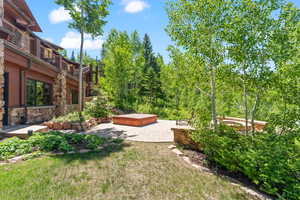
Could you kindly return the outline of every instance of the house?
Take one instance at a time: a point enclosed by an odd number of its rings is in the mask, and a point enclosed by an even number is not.
[[[78,109],[78,84],[79,64],[71,61],[60,55],[62,48],[38,37],[35,33],[42,32],[41,28],[24,0],[0,0],[0,98],[0,128],[7,125],[12,125],[42,122],[50,119],[54,116],[61,115],[74,110]],[[88,69],[84,76],[84,88],[91,88],[91,83]],[[89,91],[84,91],[83,94],[89,94]]]

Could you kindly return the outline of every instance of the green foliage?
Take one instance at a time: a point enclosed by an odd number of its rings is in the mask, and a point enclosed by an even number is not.
[[[64,134],[60,132],[56,131],[52,131],[45,133],[34,133],[34,135],[30,137],[26,140],[22,140],[16,137],[7,139],[0,143],[0,160],[4,160],[16,156],[31,153],[35,151],[52,152],[68,152],[73,151],[76,149],[80,149],[85,148],[89,149],[94,150],[100,147],[104,143],[104,139],[99,137],[95,135],[71,134]]]
[[[30,153],[33,151],[34,151],[34,147],[31,143],[24,140],[22,140],[16,137],[12,137],[14,138],[10,138],[6,139],[0,143],[0,160],[7,159],[11,157],[20,155]]]
[[[139,104],[151,104],[152,107],[158,106],[160,99],[162,99],[161,81],[160,76],[161,66],[164,65],[161,56],[155,56],[153,52],[149,36],[145,35],[143,43],[136,31],[129,35],[127,32],[120,32],[116,30],[112,30],[109,35],[107,40],[104,44],[102,54],[104,66],[104,75],[101,80],[101,86],[103,90],[107,95],[110,101],[112,101],[115,107],[128,111],[136,110]]]
[[[103,144],[104,140],[95,135],[85,135],[84,137],[84,141],[86,148],[94,150],[98,148],[99,146]]]
[[[283,135],[281,135],[270,133],[259,133],[255,134],[251,137],[238,133],[227,127],[222,127],[219,132],[215,132],[207,130],[195,133],[193,137],[195,141],[199,143],[210,160],[219,164],[234,172],[240,172],[246,175],[253,182],[261,187],[262,190],[270,194],[279,196],[279,195],[285,199],[299,199],[300,191],[299,173],[300,161],[300,151],[299,147],[300,135],[300,130],[291,131]]]
[[[68,152],[74,150],[74,149],[63,136],[60,132],[56,132],[52,131],[54,132],[49,132],[45,134],[43,133],[39,133],[35,134],[27,140],[30,142],[40,149],[42,151],[47,151],[45,152],[53,151],[57,151]]]
[[[98,97],[94,97],[94,98],[91,102],[87,102],[85,105],[85,107],[84,111],[85,115],[92,116],[90,117],[96,118],[107,117],[109,113],[108,106],[108,102],[106,98],[102,96],[96,96]]]
[[[82,68],[83,62],[84,40],[85,34],[91,35],[93,39],[102,35],[103,33],[103,27],[107,22],[103,19],[109,14],[108,7],[112,2],[109,0],[56,0],[55,2],[59,5],[63,6],[65,10],[67,10],[72,19],[72,20],[69,24],[69,28],[76,29],[80,34],[80,48],[79,61],[80,65],[79,76],[79,102],[80,112],[83,108],[82,96],[83,97],[82,90],[83,92],[83,73]]]
[[[104,34],[102,28],[106,23],[107,22],[103,20],[109,13],[107,9],[107,7],[111,4],[111,0],[56,0],[55,2],[59,5],[64,6],[65,10],[67,10],[72,18],[74,20],[73,21],[69,23],[69,27],[77,30],[80,32],[82,32],[90,34],[94,37]]]
[[[82,116],[81,117],[79,112],[73,112],[71,113],[70,113],[66,115],[53,118],[51,121],[56,122],[84,122],[86,120],[87,120],[91,118],[91,116],[87,115],[88,114]]]

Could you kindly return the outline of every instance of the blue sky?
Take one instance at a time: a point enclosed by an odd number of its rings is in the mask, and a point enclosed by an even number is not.
[[[166,49],[169,44],[172,44],[170,39],[164,30],[164,28],[168,22],[167,16],[165,12],[164,0],[113,0],[113,5],[110,6],[110,15],[106,18],[108,22],[104,28],[104,36],[97,41],[93,42],[88,38],[87,44],[88,53],[95,57],[95,56],[99,55],[99,45],[113,27],[119,30],[131,32],[137,30],[142,38],[145,33],[149,34],[151,38],[154,51],[161,54],[167,58],[168,56]],[[54,0],[26,0],[26,1],[40,25],[44,33],[38,34],[38,35],[55,43],[62,46],[67,49],[70,55],[71,48],[77,46],[78,36],[74,34],[72,30],[68,28],[68,21],[63,21],[68,19],[59,8],[59,6],[54,3]]]
[[[94,57],[99,55],[100,50],[99,48],[101,43],[112,28],[124,31],[125,30],[130,33],[135,30],[139,31],[141,38],[147,32],[150,36],[154,51],[163,55],[166,60],[168,60],[168,53],[165,49],[172,43],[169,37],[164,30],[168,22],[167,16],[165,10],[165,0],[112,0],[114,4],[110,6],[110,14],[107,18],[108,22],[104,28],[104,36],[93,42],[90,38],[86,38],[86,48],[89,54]],[[43,32],[39,34],[41,37],[57,44],[67,49],[69,54],[75,48],[76,50],[79,46],[79,37],[77,33],[68,28],[68,23],[69,17],[65,11],[57,5],[55,4],[54,0],[26,0],[34,15],[42,28]],[[300,7],[300,0],[289,0],[299,7]]]

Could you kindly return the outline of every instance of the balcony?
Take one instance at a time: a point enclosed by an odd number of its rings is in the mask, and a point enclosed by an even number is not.
[[[17,27],[16,27],[8,22],[9,21],[4,20],[3,23],[3,27],[9,32],[8,41],[17,47],[20,48],[22,47],[22,34]]]
[[[54,66],[58,68],[60,68],[60,59],[61,55],[58,53],[54,51],[48,47],[45,46],[41,44],[40,47],[40,55],[38,57],[43,60]],[[38,54],[38,52],[35,53]]]
[[[55,45],[47,42],[41,39],[37,36],[31,33],[19,28],[15,25],[4,19],[3,22],[3,27],[9,34],[7,41],[15,48],[22,51],[30,54],[46,62],[59,69],[66,70],[68,74],[74,77],[78,77],[79,72],[77,64],[67,59],[65,59],[59,54],[58,49]]]

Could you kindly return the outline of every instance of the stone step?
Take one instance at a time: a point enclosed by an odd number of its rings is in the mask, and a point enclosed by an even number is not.
[[[31,132],[33,133],[38,132],[45,132],[49,131],[48,127],[47,126],[35,125],[31,125],[33,126],[29,126],[18,128],[14,128],[5,130],[4,136],[7,137],[18,137],[24,139],[28,138],[29,137],[28,133]]]

